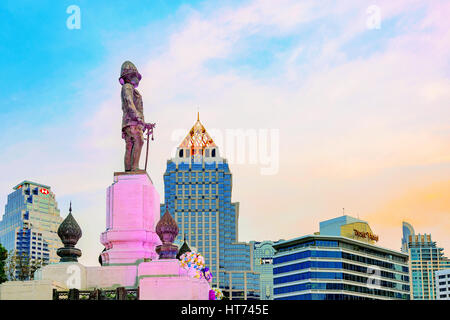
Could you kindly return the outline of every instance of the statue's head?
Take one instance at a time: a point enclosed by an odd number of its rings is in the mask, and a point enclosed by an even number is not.
[[[125,61],[122,65],[121,70],[121,74],[119,80],[119,81],[123,86],[126,82],[132,84],[135,88],[138,87],[140,81],[142,77],[140,73],[138,71],[136,67],[133,63],[129,61]]]

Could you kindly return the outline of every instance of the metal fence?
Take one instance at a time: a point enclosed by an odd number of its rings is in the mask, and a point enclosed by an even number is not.
[[[139,300],[139,288],[133,289],[127,289],[124,287],[119,287],[114,290],[107,290],[95,289],[90,291],[86,290],[71,289],[68,291],[57,291],[57,289],[53,289],[53,300]]]

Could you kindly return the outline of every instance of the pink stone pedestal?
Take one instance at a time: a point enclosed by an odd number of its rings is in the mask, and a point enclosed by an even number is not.
[[[159,259],[154,247],[162,243],[155,232],[155,228],[160,216],[160,198],[148,175],[145,171],[130,173],[119,172],[114,174],[114,183],[107,190],[106,231],[101,234],[100,240],[107,250],[101,254],[103,265],[131,264],[135,264],[144,259]]]
[[[198,279],[187,276],[180,275],[181,271],[179,259],[167,259],[141,263],[138,267],[139,299],[142,300],[208,300],[210,287],[208,283],[205,279]]]
[[[155,231],[160,215],[159,196],[146,171],[129,173],[114,173],[114,182],[107,190],[106,231],[101,234],[100,240],[107,250],[102,255],[103,267],[88,267],[86,286],[91,287],[110,288],[116,286],[139,287],[139,300],[208,300],[210,287],[206,279],[196,279],[188,276],[181,267],[178,259],[160,259],[154,248],[162,243]]]

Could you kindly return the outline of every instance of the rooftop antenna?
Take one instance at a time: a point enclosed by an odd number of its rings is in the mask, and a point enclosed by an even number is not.
[[[343,217],[345,214],[345,208],[342,208],[343,212]]]

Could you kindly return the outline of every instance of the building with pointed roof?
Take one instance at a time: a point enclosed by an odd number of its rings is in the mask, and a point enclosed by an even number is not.
[[[196,248],[198,253],[204,256],[206,264],[213,274],[213,285],[221,288],[225,295],[231,299],[259,299],[259,274],[253,270],[253,248],[251,244],[238,242],[238,231],[239,203],[232,201],[232,177],[227,160],[220,156],[219,148],[208,133],[197,114],[197,120],[177,148],[175,156],[167,162],[166,171],[164,175],[165,204],[161,205],[161,214],[164,213],[166,204],[181,230],[175,243],[181,243],[183,234],[191,247]]]
[[[219,149],[201,122],[198,113],[197,120],[177,148],[176,157],[171,160],[177,163],[183,162],[185,163],[204,162],[219,162],[223,161],[219,154]]]

